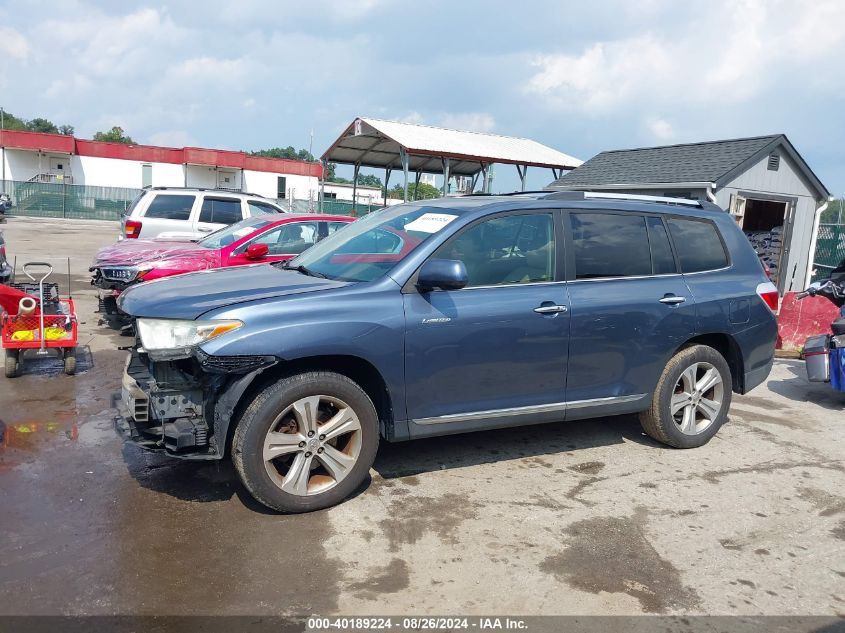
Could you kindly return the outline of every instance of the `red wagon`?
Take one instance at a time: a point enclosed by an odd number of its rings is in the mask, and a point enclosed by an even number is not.
[[[57,284],[45,283],[54,270],[49,263],[30,262],[23,265],[23,271],[32,283],[0,285],[0,304],[4,309],[0,323],[0,342],[5,351],[5,375],[9,378],[17,376],[28,350],[35,350],[35,356],[56,355],[63,360],[65,373],[71,375],[75,373],[76,363],[76,349],[78,338],[78,325],[73,298],[59,299]],[[35,268],[43,269],[40,278],[30,271]]]

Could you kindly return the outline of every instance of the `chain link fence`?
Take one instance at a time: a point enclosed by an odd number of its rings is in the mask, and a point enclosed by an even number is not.
[[[383,208],[381,205],[363,203],[359,202],[354,205],[352,201],[344,200],[324,200],[321,202],[314,199],[280,199],[276,201],[280,206],[293,213],[319,213],[337,215],[353,216],[358,217]]]
[[[828,278],[832,269],[838,266],[845,258],[845,224],[820,224],[819,229],[813,266],[814,272],[812,280],[816,281]]]
[[[141,189],[77,185],[61,182],[39,182],[2,180],[2,191],[9,195],[12,206],[6,215],[75,219],[118,220],[136,197],[141,193]],[[358,217],[382,209],[381,205],[362,203],[354,204],[350,201],[337,200],[297,199],[288,198],[275,201],[283,208],[293,213],[320,213]]]
[[[6,180],[2,182],[2,191],[9,195],[12,206],[6,213],[9,215],[77,219],[118,220],[131,203],[140,193],[140,189],[78,185],[62,183],[27,182]]]

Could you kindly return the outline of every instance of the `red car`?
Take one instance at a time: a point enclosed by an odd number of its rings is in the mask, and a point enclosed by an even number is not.
[[[286,214],[253,216],[215,232],[198,241],[182,241],[161,239],[145,240],[124,240],[100,249],[89,270],[93,273],[92,284],[100,289],[100,310],[109,316],[117,314],[115,299],[127,287],[134,284],[179,274],[214,268],[289,260],[354,219],[346,216],[308,214],[304,215]]]

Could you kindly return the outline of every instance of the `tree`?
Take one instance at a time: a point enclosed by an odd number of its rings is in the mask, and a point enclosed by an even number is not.
[[[130,137],[124,134],[124,130],[120,126],[115,126],[106,132],[96,132],[93,137],[94,140],[99,141],[128,144],[135,144],[135,141]]]
[[[383,188],[383,184],[380,178],[374,175],[363,175],[359,174],[357,181],[358,186],[368,186],[372,187]]]
[[[426,183],[419,183],[418,187],[415,183],[408,182],[408,200],[420,200],[437,198],[442,196],[442,192],[435,187]],[[403,199],[404,193],[404,186],[398,183],[394,188],[388,191],[388,198]],[[415,189],[417,192],[416,198],[414,195]]]
[[[21,131],[26,130],[26,121],[17,117],[11,113],[5,112],[3,114],[3,129],[6,129],[16,131]]]
[[[278,147],[250,152],[251,155],[263,157],[302,160],[310,162],[316,162],[314,156],[308,151],[303,149],[297,150],[291,145],[286,148],[282,148]]]
[[[58,129],[59,134],[73,136],[75,132],[74,126],[68,125],[61,125]]]
[[[26,128],[28,131],[58,134],[60,129],[52,122],[44,118],[37,117],[31,120],[26,123]]]
[[[845,198],[839,198],[830,202],[827,209],[822,214],[820,221],[823,224],[833,224],[845,222]]]

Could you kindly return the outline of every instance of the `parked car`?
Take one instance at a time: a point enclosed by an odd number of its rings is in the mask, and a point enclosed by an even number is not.
[[[158,237],[174,239],[199,239],[210,233],[256,214],[281,213],[286,212],[274,203],[260,196],[226,190],[171,187],[154,187],[144,189],[128,208],[122,217],[120,239],[149,239]]]
[[[141,344],[131,351],[123,381],[125,413],[118,426],[136,445],[182,459],[207,460],[231,455],[242,483],[265,506],[287,512],[310,511],[340,502],[365,480],[381,439],[396,441],[504,427],[555,421],[638,413],[645,433],[667,445],[686,449],[707,444],[726,420],[732,392],[746,393],[765,380],[772,366],[776,335],[777,290],[764,274],[754,250],[731,217],[710,202],[559,192],[508,196],[478,196],[421,201],[390,207],[362,218],[288,262],[240,270],[207,271],[139,285],[121,295],[120,307],[135,318]]]
[[[10,281],[12,274],[12,267],[9,265],[6,254],[6,249],[4,237],[2,232],[0,232],[0,283],[7,283]]]
[[[92,284],[100,290],[100,311],[108,315],[118,315],[115,299],[121,292],[131,285],[184,273],[217,268],[291,259],[354,219],[346,216],[307,214],[299,215],[274,213],[255,215],[219,230],[197,241],[157,239],[149,240],[124,240],[100,249],[89,270],[93,273]]]

